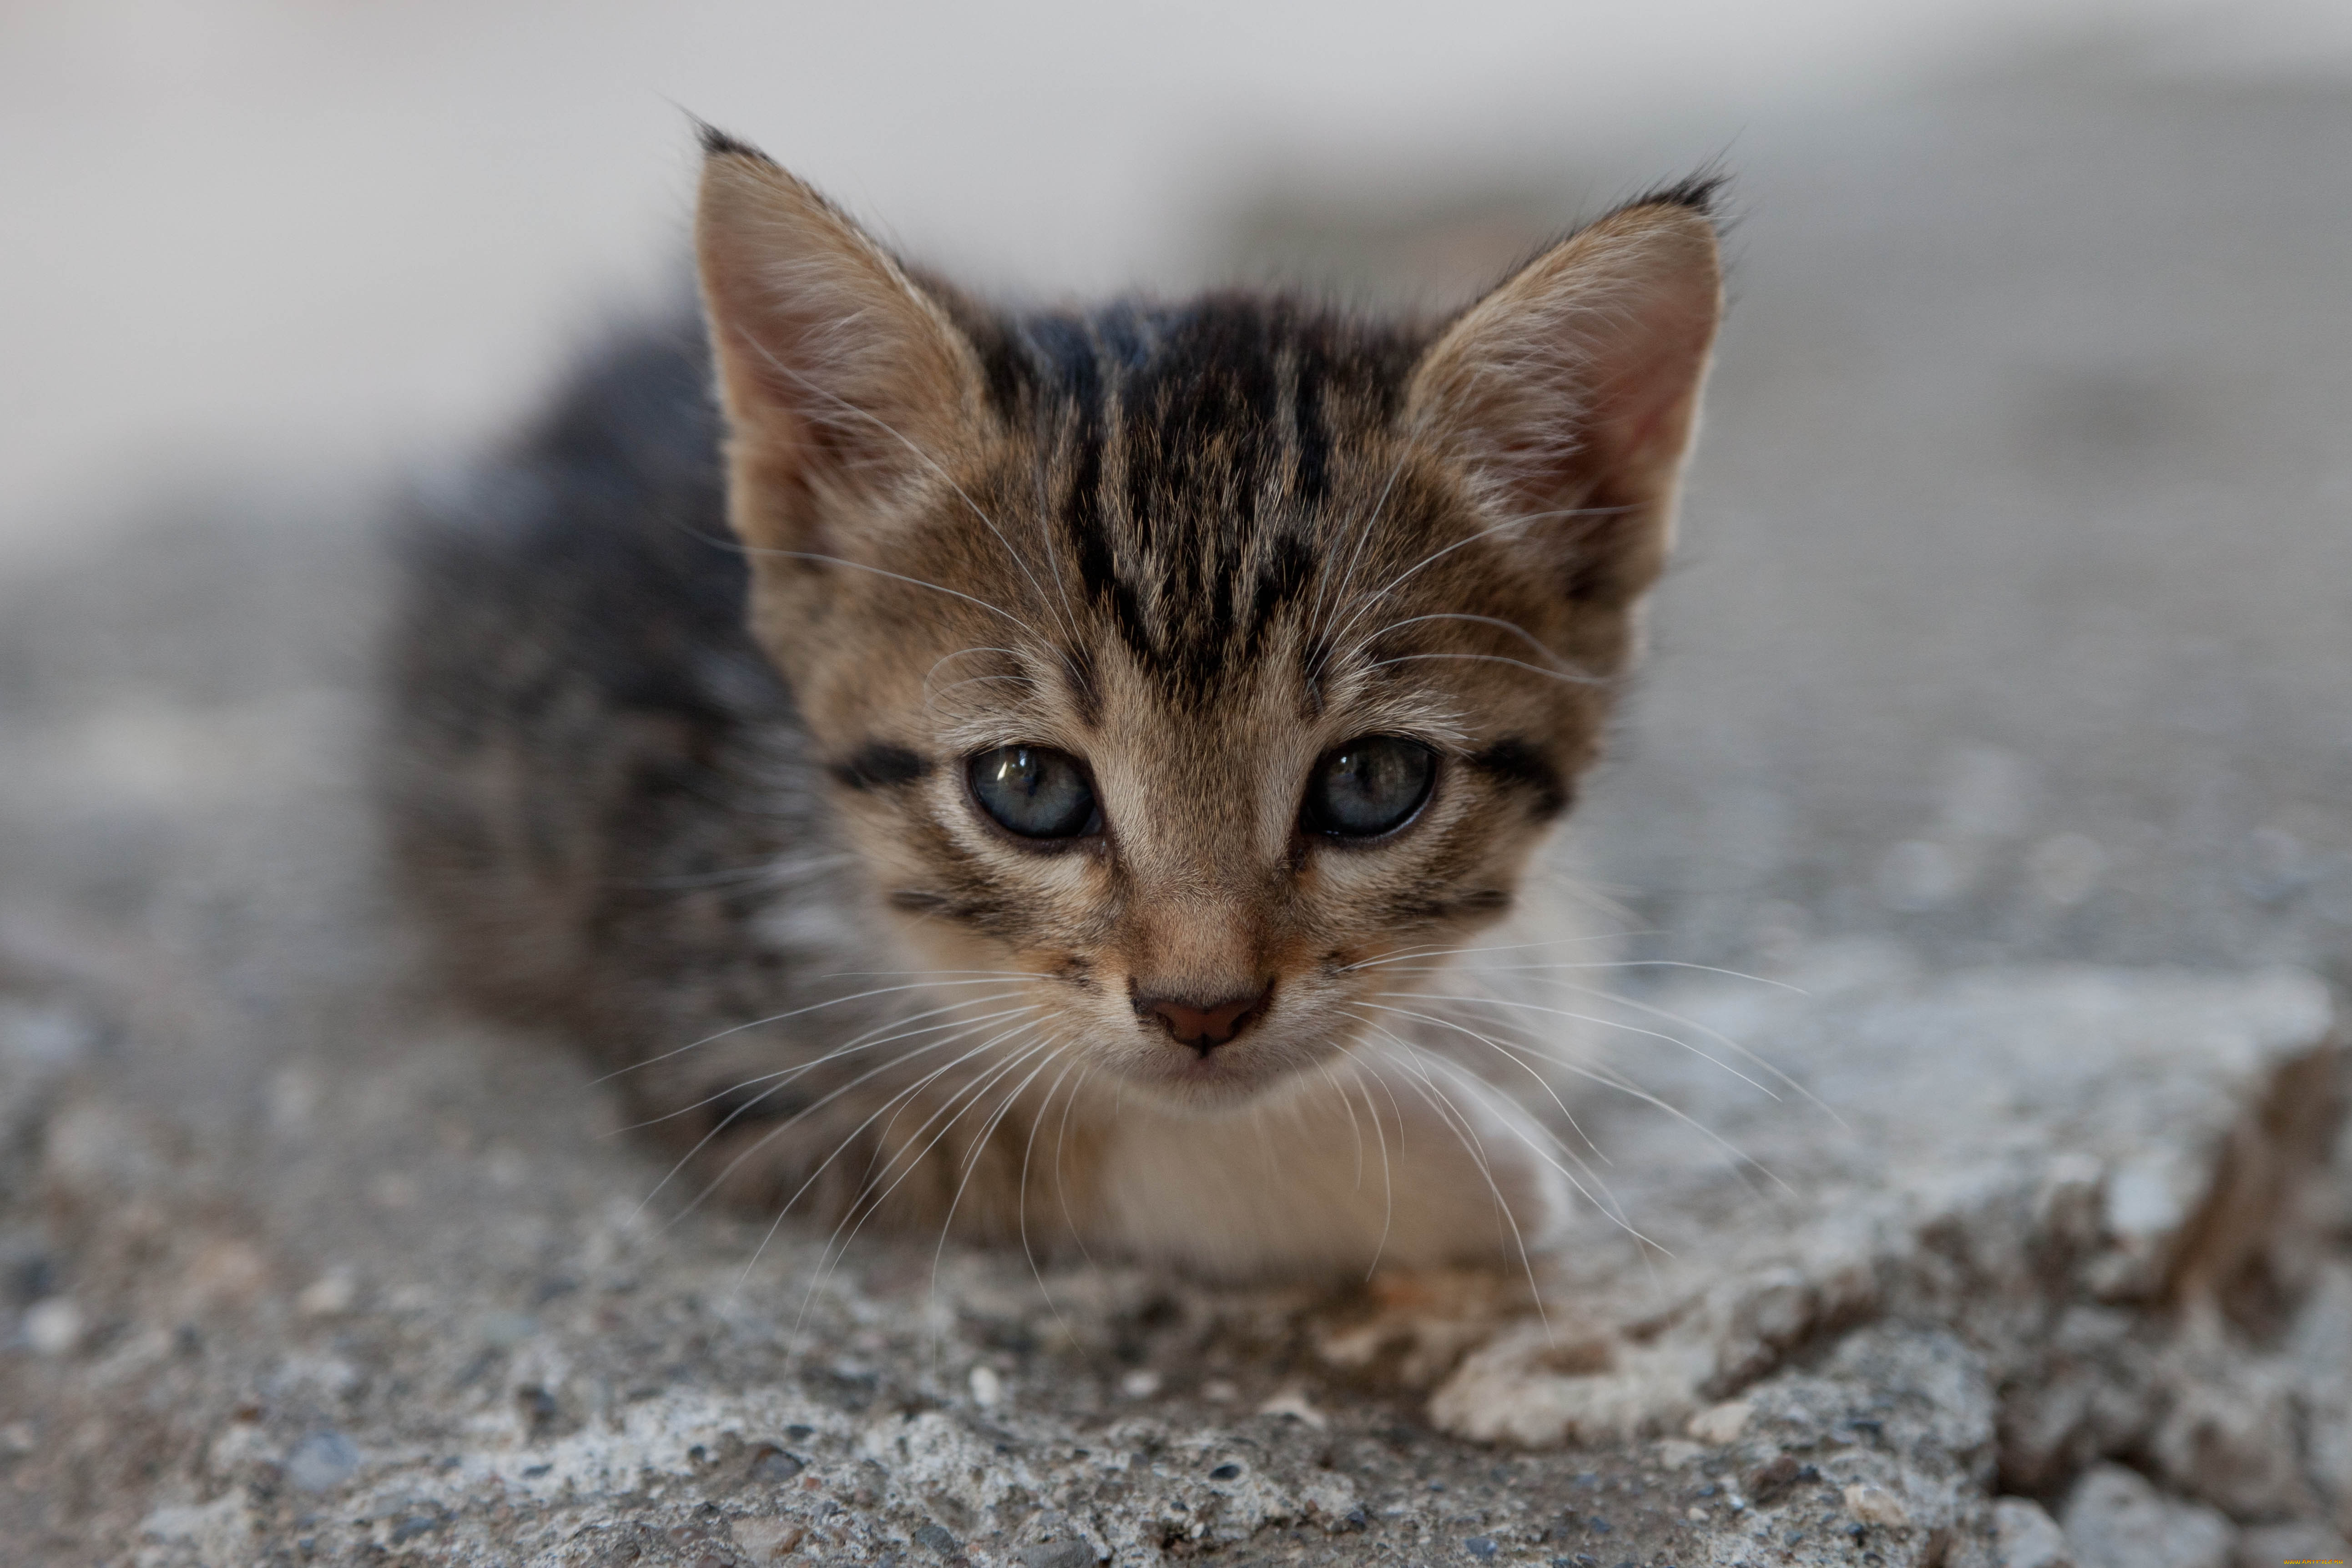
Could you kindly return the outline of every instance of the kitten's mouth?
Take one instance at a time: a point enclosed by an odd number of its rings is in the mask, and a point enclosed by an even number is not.
[[[1121,1061],[1119,1072],[1129,1083],[1175,1106],[1210,1111],[1236,1108],[1269,1091],[1322,1058],[1328,1048],[1312,1038],[1287,1038],[1278,1030],[1267,1030],[1205,1052],[1175,1045],[1163,1037],[1150,1040],[1146,1049]]]
[[[1205,1058],[1163,1050],[1126,1068],[1127,1079],[1148,1096],[1173,1109],[1212,1113],[1241,1107],[1264,1093],[1286,1073],[1269,1067],[1261,1053],[1213,1053]]]

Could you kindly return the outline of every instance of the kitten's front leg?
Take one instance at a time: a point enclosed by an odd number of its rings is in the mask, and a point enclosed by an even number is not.
[[[1376,1265],[1410,1269],[1481,1261],[1517,1264],[1555,1235],[1568,1214],[1568,1188],[1551,1137],[1491,1088],[1448,1066],[1348,1061],[1302,1077],[1255,1103],[1220,1114],[1189,1114],[1127,1100],[1101,1130],[1099,1185],[1089,1205],[1102,1243],[1141,1258],[1229,1278],[1364,1276]]]

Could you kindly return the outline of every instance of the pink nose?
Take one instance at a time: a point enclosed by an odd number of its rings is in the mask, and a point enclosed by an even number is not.
[[[1177,1043],[1191,1047],[1203,1057],[1238,1036],[1261,1016],[1273,990],[1271,981],[1255,992],[1215,1000],[1135,995],[1132,1001],[1139,1017],[1156,1019]]]

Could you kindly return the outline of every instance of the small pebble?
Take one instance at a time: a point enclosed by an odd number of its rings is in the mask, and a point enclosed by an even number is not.
[[[389,1535],[389,1543],[398,1545],[439,1529],[443,1521],[436,1515],[415,1515],[403,1521],[394,1527]]]
[[[479,1323],[480,1337],[487,1344],[499,1348],[510,1348],[530,1339],[537,1333],[539,1325],[534,1318],[524,1312],[497,1311],[485,1314]]]
[[[1695,1415],[1685,1426],[1688,1437],[1702,1443],[1719,1446],[1736,1441],[1744,1432],[1752,1414],[1752,1405],[1742,1399],[1719,1404]]]
[[[967,1380],[972,1399],[982,1409],[992,1409],[1003,1402],[1005,1391],[1003,1378],[994,1369],[984,1364],[977,1364],[971,1368]]]
[[[1782,1453],[1751,1470],[1744,1479],[1744,1490],[1750,1499],[1759,1501],[1767,1500],[1797,1482],[1807,1467],[1793,1456]]]
[[[781,1483],[798,1476],[804,1468],[803,1462],[795,1455],[772,1445],[763,1445],[757,1452],[750,1468],[750,1477],[754,1480],[770,1483]]]
[[[1466,1552],[1473,1557],[1482,1561],[1493,1560],[1498,1552],[1498,1544],[1492,1537],[1475,1536],[1465,1539],[1463,1544]]]
[[[296,1299],[296,1311],[303,1317],[315,1318],[336,1316],[350,1310],[356,1298],[356,1280],[348,1269],[334,1269],[323,1275],[302,1290]]]
[[[1909,1525],[1909,1518],[1906,1508],[1898,1497],[1880,1488],[1861,1484],[1844,1487],[1843,1496],[1846,1510],[1864,1524],[1877,1524],[1898,1528]]]
[[[313,1433],[299,1442],[288,1458],[285,1468],[287,1479],[298,1490],[315,1493],[331,1489],[348,1479],[361,1467],[362,1456],[349,1438],[334,1429]]]
[[[732,1531],[737,1541],[757,1562],[781,1561],[797,1549],[807,1533],[803,1526],[785,1521],[774,1520],[740,1520],[733,1522]]]
[[[1016,1555],[1023,1568],[1094,1568],[1096,1559],[1093,1548],[1082,1539],[1069,1539],[1024,1549]]]
[[[1150,1397],[1160,1392],[1162,1381],[1159,1373],[1150,1369],[1138,1369],[1128,1373],[1121,1378],[1119,1386],[1122,1394],[1129,1398],[1139,1399]]]
[[[1277,1394],[1259,1406],[1258,1415],[1296,1419],[1317,1430],[1328,1429],[1328,1418],[1311,1404],[1303,1390],[1291,1390]]]
[[[24,1337],[34,1352],[46,1356],[60,1357],[70,1353],[79,1342],[84,1330],[80,1310],[69,1297],[54,1296],[36,1303],[25,1312],[22,1322]]]

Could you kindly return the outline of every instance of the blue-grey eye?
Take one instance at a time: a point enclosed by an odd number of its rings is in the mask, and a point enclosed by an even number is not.
[[[1067,753],[1040,746],[1008,745],[971,756],[967,767],[971,794],[991,818],[1014,835],[1036,839],[1064,839],[1076,837],[1099,826],[1099,816],[1091,784],[1082,765]]]
[[[1309,779],[1302,816],[1305,826],[1311,831],[1344,837],[1370,837],[1391,832],[1412,818],[1430,795],[1436,769],[1436,757],[1427,747],[1401,737],[1374,735],[1357,738],[1324,756]]]

